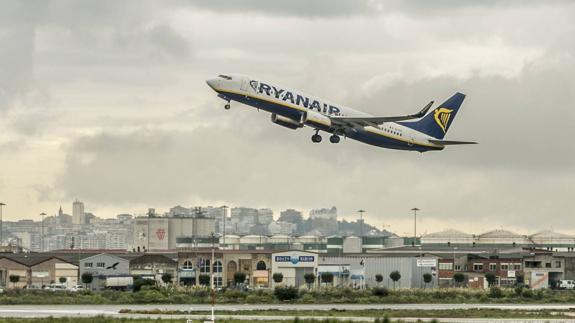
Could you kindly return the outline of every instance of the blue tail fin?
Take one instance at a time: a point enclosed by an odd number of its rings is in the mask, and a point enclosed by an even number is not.
[[[426,134],[438,139],[443,139],[455,117],[461,105],[465,98],[464,94],[458,92],[438,107],[430,112],[420,120],[409,122],[401,122],[401,124],[405,126]]]

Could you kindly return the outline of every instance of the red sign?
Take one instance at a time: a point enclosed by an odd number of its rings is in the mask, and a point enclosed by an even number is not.
[[[165,230],[163,229],[159,229],[156,231],[156,235],[159,240],[163,240],[165,236]]]

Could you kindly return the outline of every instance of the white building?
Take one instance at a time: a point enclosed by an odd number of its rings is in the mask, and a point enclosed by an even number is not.
[[[75,226],[79,226],[85,224],[85,215],[84,204],[77,200],[73,202],[73,223]]]
[[[312,209],[309,214],[311,219],[317,219],[336,220],[337,218],[337,209],[334,205],[332,208]]]
[[[277,234],[290,235],[294,233],[296,229],[296,224],[287,222],[279,221],[274,221],[268,224],[268,229],[270,233],[270,234],[275,235]]]
[[[283,276],[283,281],[279,284],[286,286],[292,286],[299,287],[305,285],[304,275],[310,273],[317,277],[318,255],[314,253],[302,251],[288,251],[286,252],[272,253],[272,273],[281,273]],[[273,286],[279,285],[274,281]]]
[[[264,209],[259,209],[258,212],[258,223],[261,224],[267,225],[271,223],[273,220],[273,210],[269,209],[270,208],[266,208]]]

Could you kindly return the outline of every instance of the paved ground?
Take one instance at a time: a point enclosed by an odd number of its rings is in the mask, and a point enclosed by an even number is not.
[[[120,314],[119,309],[147,309],[176,310],[185,311],[190,309],[209,311],[210,305],[200,305],[0,305],[0,317],[27,317],[31,318],[48,317],[90,317],[101,315],[116,317],[137,318],[143,317],[156,319],[167,318],[189,318],[185,315],[152,315],[130,314]],[[259,304],[257,305],[218,305],[215,310],[224,310],[228,311],[272,309],[285,310],[329,310],[333,308],[353,310],[374,309],[419,309],[423,310],[446,309],[468,309],[477,308],[538,310],[539,309],[562,310],[575,309],[575,304],[461,304],[324,304],[279,305],[271,304]],[[542,323],[575,322],[575,319],[571,320],[559,319],[552,320],[526,319],[457,319],[443,318],[439,322],[461,322],[472,323],[503,322],[507,323],[518,322]],[[294,320],[289,316],[243,316],[235,316],[234,319],[257,320]],[[371,318],[351,317],[340,317],[344,320],[363,321],[371,321]],[[197,321],[205,317],[205,315],[194,315],[189,317]],[[401,318],[406,322],[414,322],[418,319]],[[230,316],[217,316],[222,319]]]

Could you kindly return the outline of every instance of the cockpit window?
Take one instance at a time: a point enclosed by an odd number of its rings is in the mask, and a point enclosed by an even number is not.
[[[218,75],[218,77],[228,80],[232,80],[232,77],[225,75]]]

